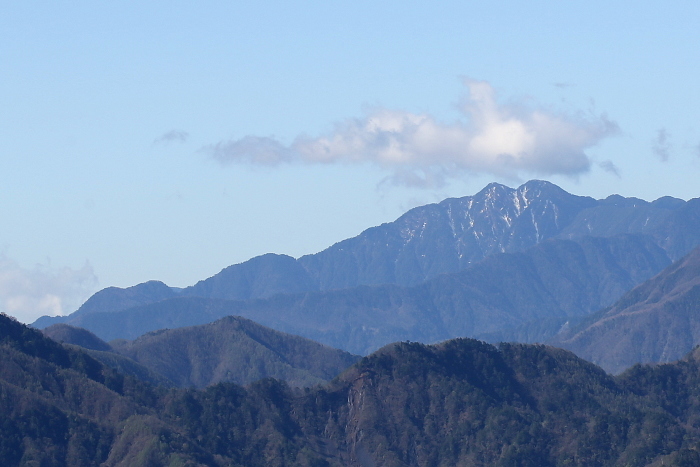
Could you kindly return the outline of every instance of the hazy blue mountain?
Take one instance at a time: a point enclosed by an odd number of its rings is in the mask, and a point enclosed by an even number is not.
[[[573,317],[584,316],[612,303],[630,288],[652,276],[669,264],[665,252],[646,236],[624,235],[611,238],[581,238],[577,240],[549,240],[520,253],[505,253],[493,255],[461,272],[443,275],[411,288],[393,285],[356,287],[347,289],[274,296],[267,299],[240,301],[179,297],[117,312],[85,314],[71,319],[70,324],[88,329],[106,341],[118,338],[133,339],[149,331],[206,323],[228,315],[242,316],[278,330],[299,335],[357,354],[366,354],[390,342],[402,340],[434,342],[451,338],[469,336],[486,338],[526,325],[553,320],[560,325]],[[541,341],[558,331],[556,327],[543,334],[533,335],[531,341]]]
[[[668,197],[651,202],[614,195],[602,200],[573,195],[546,181],[532,180],[515,189],[494,182],[475,195],[414,208],[393,222],[369,229],[356,237],[342,241],[319,253],[305,256],[299,260],[319,284],[321,290],[344,288],[362,284],[367,285],[385,284],[414,285],[441,274],[460,271],[494,253],[521,251],[550,238],[573,238],[583,236],[597,236],[606,237],[626,233],[649,235],[675,261],[700,243],[700,199],[685,201]]]
[[[265,298],[282,293],[296,293],[317,290],[318,286],[311,278],[306,271],[294,258],[285,255],[267,254],[250,259],[243,263],[227,267],[217,274],[182,290],[181,295],[186,296],[205,297],[210,298],[236,300],[246,300],[254,298]]]
[[[178,295],[179,289],[170,287],[159,281],[150,281],[127,288],[108,287],[99,291],[93,295],[76,311],[69,316],[73,318],[86,314],[124,310],[135,306],[147,304],[174,297]],[[32,326],[42,329],[53,324],[64,323],[69,321],[66,316],[58,317],[52,317],[44,316],[35,321]]]
[[[494,253],[519,251],[559,234],[564,227],[572,222],[578,213],[597,204],[593,198],[572,195],[547,181],[530,181],[515,190],[493,182],[474,196],[452,199],[412,209],[395,221],[368,229],[356,237],[342,241],[319,253],[302,257],[299,261],[319,283],[322,290],[346,288],[358,285],[392,284],[414,285],[444,273],[456,272]]]
[[[160,281],[150,281],[127,288],[109,287],[94,294],[75,312],[68,317],[42,317],[33,323],[34,327],[42,329],[53,324],[70,322],[70,319],[91,313],[119,311],[137,306],[144,305],[179,296],[200,297],[235,300],[245,300],[253,298],[263,298],[282,293],[294,293],[319,289],[306,271],[294,258],[284,255],[266,254],[226,268],[219,273],[192,286],[182,289],[169,287]]]
[[[654,239],[656,243],[664,249],[672,260],[678,260],[700,244],[700,198],[695,198],[686,202],[672,197],[663,197],[650,203],[636,198],[624,198],[618,195],[612,195],[605,199],[598,201],[596,207],[582,210],[571,223],[563,229],[560,236],[565,238],[579,235],[608,236],[624,233],[638,233],[648,235]]]
[[[612,306],[593,315],[577,326],[564,329],[551,343],[564,347],[614,373],[618,373],[636,363],[659,362],[670,362],[679,359],[700,343],[700,248],[696,248],[685,257],[667,268],[656,276],[628,292]]]
[[[340,289],[358,286],[391,284],[413,286],[443,274],[461,271],[493,254],[521,251],[551,238],[573,239],[583,236],[607,237],[626,233],[647,235],[675,261],[700,243],[700,199],[685,201],[668,197],[651,202],[614,195],[602,200],[572,195],[549,182],[532,180],[515,189],[493,183],[474,195],[414,208],[395,221],[368,229],[356,237],[342,241],[318,253],[295,259],[282,255],[265,255],[226,268],[219,273],[183,290],[169,288],[161,283],[145,283],[127,289],[109,288],[97,293],[79,310],[78,314],[121,310],[181,295],[236,300],[267,298],[280,293],[297,293]],[[57,322],[69,322],[65,317],[53,318],[42,317],[33,324],[40,329]]]

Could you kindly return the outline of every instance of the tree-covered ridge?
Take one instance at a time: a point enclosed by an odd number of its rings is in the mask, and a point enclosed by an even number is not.
[[[111,454],[113,444],[119,439],[119,431],[127,419],[141,417],[154,412],[162,394],[157,390],[132,378],[126,377],[103,365],[83,352],[65,347],[45,337],[38,331],[27,327],[4,315],[0,315],[0,458],[1,465],[96,465],[106,461]]]
[[[654,366],[636,366],[616,378],[564,350],[539,345],[507,344],[495,346],[471,339],[457,339],[431,346],[410,342],[389,345],[364,358],[327,385],[297,390],[278,380],[265,379],[245,387],[225,382],[201,390],[159,389],[117,374],[87,356],[70,356],[76,353],[3,316],[0,320],[1,339],[0,404],[0,463],[6,465],[213,465],[261,466],[470,465],[496,466],[599,465],[698,465],[700,442],[700,367],[697,351],[678,363]]]
[[[292,386],[302,387],[325,383],[332,379],[360,358],[347,352],[329,347],[308,339],[276,331],[240,317],[228,316],[211,323],[175,329],[165,329],[148,333],[132,341],[120,339],[106,343],[87,330],[63,324],[55,324],[43,330],[44,334],[60,342],[79,345],[88,349],[88,353],[98,360],[121,371],[152,382],[185,388],[194,387],[200,388],[220,382],[234,382],[238,384],[247,384],[268,377],[272,377],[286,381]]]
[[[302,387],[315,385],[327,382],[358,360],[359,356],[323,345],[305,338],[276,331],[241,317],[229,316],[212,323],[196,326],[158,331],[144,335],[133,341],[114,341],[113,346],[116,351],[167,377],[181,387],[194,387],[201,388],[220,382],[231,382],[246,384],[268,377],[284,380],[292,386]]]

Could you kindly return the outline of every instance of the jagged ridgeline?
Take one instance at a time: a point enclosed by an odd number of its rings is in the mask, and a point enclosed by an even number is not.
[[[184,289],[171,288],[155,280],[125,289],[111,287],[96,293],[75,314],[120,310],[179,296],[191,296],[235,300],[266,298],[277,294],[339,289],[363,285],[394,284],[404,286],[416,285],[442,274],[458,272],[492,254],[521,251],[550,238],[570,239],[584,236],[609,237],[621,234],[640,234],[649,236],[672,260],[679,259],[700,243],[700,198],[686,201],[666,196],[652,202],[612,195],[602,200],[573,195],[546,181],[534,180],[514,189],[493,182],[477,194],[414,208],[393,222],[370,228],[356,237],[341,241],[321,252],[296,259],[282,255],[264,255],[224,269],[219,274]],[[36,323],[42,327],[49,325],[44,318]]]
[[[541,345],[505,344],[498,347],[470,339],[458,339],[431,346],[415,343],[395,343],[365,357],[330,383],[316,388],[294,389],[279,380],[265,379],[245,387],[227,382],[200,390],[159,388],[119,374],[76,349],[68,349],[6,316],[0,316],[0,464],[5,465],[80,465],[131,466],[163,465],[250,466],[318,465],[335,466],[398,465],[550,466],[561,465],[699,465],[700,433],[696,422],[700,417],[700,367],[696,352],[676,363],[656,366],[636,366],[616,378],[566,351]]]
[[[515,189],[492,183],[476,195],[415,208],[393,222],[366,230],[359,236],[340,242],[317,254],[296,259],[286,256],[269,254],[226,268],[217,275],[184,289],[174,289],[156,281],[125,289],[109,288],[96,293],[78,311],[68,317],[39,319],[34,325],[40,328],[57,321],[85,328],[107,341],[118,338],[133,339],[149,331],[207,323],[229,315],[242,316],[281,331],[299,335],[357,354],[367,354],[393,341],[408,340],[430,343],[456,337],[473,337],[490,341],[546,342],[562,329],[617,301],[625,292],[654,276],[700,242],[700,200],[685,201],[667,197],[651,202],[615,196],[600,200],[572,195],[547,182],[531,181]]]

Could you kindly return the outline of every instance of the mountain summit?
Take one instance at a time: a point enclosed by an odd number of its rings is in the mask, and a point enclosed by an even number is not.
[[[189,288],[176,289],[154,282],[123,289],[110,288],[95,294],[75,316],[39,319],[34,325],[42,328],[59,321],[88,328],[102,338],[134,338],[146,331],[206,323],[230,314],[238,314],[281,331],[298,334],[356,353],[365,353],[394,340],[409,339],[430,342],[455,336],[534,341],[550,336],[570,317],[580,317],[612,304],[628,289],[648,279],[700,243],[700,198],[687,201],[666,197],[653,202],[613,195],[601,200],[573,195],[546,181],[532,180],[515,189],[494,182],[472,196],[452,199],[411,209],[395,221],[367,229],[358,236],[340,242],[316,254],[295,259],[284,255],[265,255],[229,267]],[[518,268],[504,275],[504,266],[532,262],[526,278]],[[103,316],[104,312],[120,313],[120,318]],[[464,273],[462,278],[446,276]],[[574,240],[570,243],[544,244]],[[465,283],[466,276],[476,278]],[[521,254],[525,256],[496,257]]]
[[[593,198],[572,195],[547,181],[533,180],[515,189],[493,182],[475,195],[459,198],[447,199],[439,203],[414,208],[393,222],[366,230],[358,236],[338,243],[319,253],[302,257],[299,261],[318,283],[321,290],[345,288],[357,285],[368,285],[392,283],[407,286],[419,284],[440,274],[456,272],[494,253],[520,251],[561,233],[581,211],[597,205]]]

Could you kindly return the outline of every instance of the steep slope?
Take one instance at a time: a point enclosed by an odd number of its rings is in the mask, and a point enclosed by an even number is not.
[[[621,465],[694,465],[700,458],[696,450],[700,436],[696,427],[686,422],[698,413],[698,363],[693,359],[665,368],[641,368],[617,380],[596,367],[563,350],[541,346],[505,345],[499,348],[469,339],[459,339],[432,346],[410,343],[393,344],[365,358],[332,383],[298,398],[273,381],[263,381],[251,389],[268,402],[268,427],[276,430],[264,439],[247,437],[241,426],[247,415],[245,394],[234,388],[215,386],[165,408],[188,421],[186,435],[200,439],[208,451],[252,466],[260,463],[259,452],[275,452],[277,457],[264,459],[269,464],[369,466],[374,465],[461,465],[488,466]],[[182,408],[188,403],[189,413]]]
[[[234,382],[238,384],[247,384],[268,377],[284,380],[293,386],[306,387],[327,382],[357,361],[361,357],[328,347],[307,339],[275,331],[243,318],[230,316],[209,324],[177,329],[162,330],[146,334],[133,341],[113,341],[112,345],[116,351],[166,377],[180,387],[204,387],[221,382]]]
[[[424,284],[408,288],[391,285],[289,295],[278,295],[265,300],[231,301],[181,297],[123,311],[79,316],[70,323],[90,330],[105,340],[120,338],[132,339],[155,329],[182,327],[209,322],[226,315],[240,315],[275,329],[303,336],[357,354],[366,354],[390,342],[401,340],[433,342],[454,337],[498,335],[532,323],[552,322],[550,326],[531,336],[531,341],[542,340],[555,332],[570,317],[583,316],[611,303],[636,284],[654,275],[670,262],[663,251],[646,237],[621,236],[613,238],[583,238],[576,242],[568,240],[550,240],[521,253],[493,255],[462,272],[438,277]]]
[[[684,258],[673,264],[656,276],[627,293],[611,307],[592,316],[579,326],[562,332],[551,342],[566,348],[614,373],[620,372],[635,363],[676,361],[700,343],[700,248],[696,248]]]

